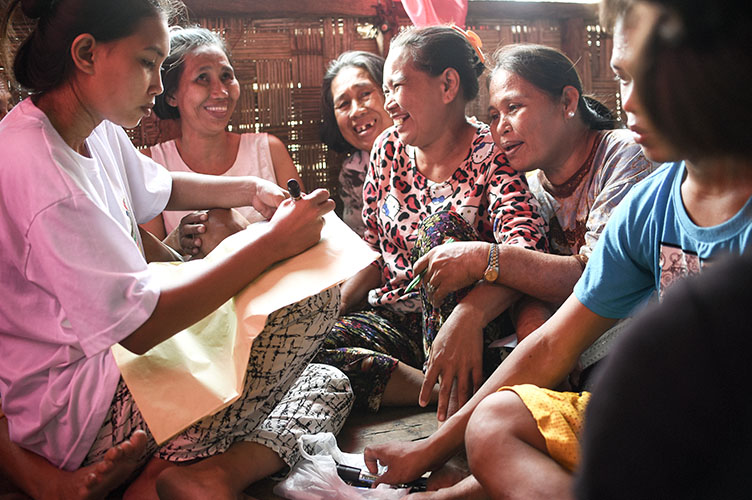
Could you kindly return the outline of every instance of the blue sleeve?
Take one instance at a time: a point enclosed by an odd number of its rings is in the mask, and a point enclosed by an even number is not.
[[[657,231],[654,223],[655,217],[653,200],[649,189],[633,189],[614,211],[595,247],[584,272],[574,288],[575,295],[581,303],[593,312],[601,316],[611,318],[626,318],[639,304],[648,299],[655,289],[655,248],[657,248]]]

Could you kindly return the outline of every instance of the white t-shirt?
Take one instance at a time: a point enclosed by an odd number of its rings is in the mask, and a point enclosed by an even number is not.
[[[150,220],[164,209],[171,193],[171,174],[135,149],[122,129],[108,122],[101,123],[85,141],[92,158],[83,157],[67,146],[41,110],[28,98],[13,109],[0,124],[0,238],[3,242],[0,258],[0,280],[3,290],[0,306],[0,393],[12,440],[67,469],[79,468],[104,420],[120,376],[109,347],[128,336],[150,317],[160,293],[140,250],[141,242],[136,224]]]
[[[241,135],[239,146],[235,161],[231,167],[222,175],[227,176],[255,176],[278,184],[270,150],[268,134],[264,133],[247,133]],[[171,140],[151,147],[151,158],[172,172],[193,172],[180,155],[175,141]],[[163,217],[167,235],[177,226],[183,217],[193,212],[191,211],[164,211]],[[266,219],[251,206],[235,208],[250,222],[257,222]]]

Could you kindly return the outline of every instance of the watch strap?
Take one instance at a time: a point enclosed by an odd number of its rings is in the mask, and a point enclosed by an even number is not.
[[[498,277],[499,273],[499,254],[498,245],[491,242],[489,250],[487,267],[483,275],[483,279],[488,282],[495,282]]]

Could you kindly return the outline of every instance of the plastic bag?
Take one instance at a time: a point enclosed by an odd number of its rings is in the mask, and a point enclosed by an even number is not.
[[[285,479],[274,487],[273,493],[291,500],[353,500],[357,499],[380,500],[399,500],[409,492],[407,488],[395,489],[384,484],[372,489],[356,487],[346,484],[339,476],[336,469],[337,463],[365,469],[362,454],[354,454],[344,453],[338,448],[335,437],[331,432],[312,435],[304,435],[299,438],[298,442],[301,449],[302,457]]]

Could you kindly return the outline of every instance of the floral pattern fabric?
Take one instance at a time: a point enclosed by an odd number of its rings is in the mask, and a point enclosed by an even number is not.
[[[385,306],[401,312],[416,312],[420,310],[420,302],[417,293],[405,293],[405,287],[412,278],[412,261],[418,226],[429,215],[442,211],[454,211],[463,217],[477,232],[481,240],[503,244],[517,245],[534,250],[547,250],[546,224],[524,176],[511,168],[502,152],[495,146],[487,124],[477,124],[476,132],[466,157],[451,176],[444,182],[434,182],[426,178],[417,168],[412,147],[402,143],[394,128],[387,129],[375,142],[363,190],[364,203],[363,216],[366,225],[364,240],[381,253],[382,286],[369,292],[369,301],[372,306]]]

